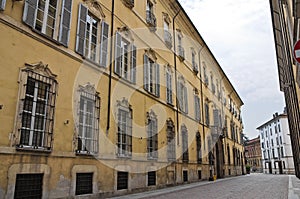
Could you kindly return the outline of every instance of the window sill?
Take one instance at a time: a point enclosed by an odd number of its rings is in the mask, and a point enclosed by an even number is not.
[[[97,153],[92,153],[88,151],[84,151],[76,150],[75,153],[77,156],[95,156],[96,154]]]
[[[117,157],[121,159],[130,159],[133,157],[130,155],[117,154]]]
[[[41,32],[37,30],[32,28],[32,31],[44,37],[57,45],[64,45],[62,46],[69,47],[62,44],[56,40]]]
[[[16,147],[17,152],[18,151],[22,151],[35,152],[50,153],[52,152],[50,151],[52,151],[50,147],[46,148],[32,146],[18,145]]]

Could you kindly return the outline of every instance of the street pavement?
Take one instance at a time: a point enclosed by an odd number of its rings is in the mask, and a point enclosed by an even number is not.
[[[252,173],[249,175],[219,179],[213,182],[205,181],[177,186],[168,188],[150,191],[141,193],[133,194],[117,197],[114,199],[136,199],[140,198],[149,199],[215,199],[300,199],[300,180],[294,176],[290,175],[282,175],[260,174]]]

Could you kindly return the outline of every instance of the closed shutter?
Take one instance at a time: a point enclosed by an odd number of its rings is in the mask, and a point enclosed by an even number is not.
[[[185,102],[184,107],[184,112],[187,113],[188,113],[188,100],[187,91],[187,87],[184,87],[184,104]]]
[[[220,114],[218,109],[214,109],[213,112],[214,122],[214,126],[217,127],[221,127],[220,118]]]
[[[160,68],[159,64],[155,64],[156,74],[156,91],[155,89],[156,93],[155,93],[158,98],[160,95]]]
[[[136,46],[134,45],[132,45],[131,60],[131,79],[132,83],[134,83],[135,85],[136,81]]]
[[[105,22],[103,20],[102,24],[101,35],[100,52],[100,65],[104,67],[108,66],[107,65],[107,61],[108,47],[108,39],[109,29],[109,25]]]
[[[78,21],[77,31],[76,48],[76,52],[81,55],[83,56],[84,54],[85,42],[86,32],[87,18],[88,10],[86,7],[81,4],[80,4],[79,8]]]
[[[0,0],[0,10],[4,10],[5,8],[6,0]]]
[[[33,28],[35,23],[36,16],[37,10],[38,0],[26,0],[25,3],[23,14],[23,21],[28,25]]]
[[[116,36],[115,52],[115,68],[114,72],[119,75],[121,75],[121,50],[122,50],[121,45],[121,41],[122,37],[121,36],[117,31]]]
[[[65,46],[67,47],[69,42],[70,28],[71,22],[72,4],[72,0],[65,0],[62,2],[63,6],[62,4],[61,20],[60,25],[59,42],[61,43]]]
[[[149,80],[149,61],[147,55],[144,55],[144,89],[148,91],[149,90],[148,86]]]

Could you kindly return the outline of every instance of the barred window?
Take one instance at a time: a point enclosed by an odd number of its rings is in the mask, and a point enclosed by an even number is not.
[[[19,137],[19,143],[17,143],[17,149],[37,149],[49,151],[52,147],[54,116],[57,83],[55,79],[55,75],[52,74],[48,68],[41,64],[36,65],[27,65],[27,67],[21,71],[21,77],[20,81],[22,86],[20,89],[20,93],[19,114],[17,122],[16,127],[20,133],[18,137]],[[43,68],[40,69],[41,73],[34,72],[36,66]]]
[[[181,128],[182,138],[182,154],[183,152],[182,161],[184,162],[188,162],[189,160],[188,144],[188,134],[187,129],[185,125],[184,124]]]
[[[98,140],[99,130],[100,108],[100,100],[99,93],[95,91],[94,87],[88,84],[87,86],[83,87],[81,86],[79,90],[80,94],[79,109],[78,135],[77,138],[77,147],[76,154],[96,154],[98,151]]]
[[[146,113],[148,114],[147,123],[147,144],[148,158],[151,159],[157,159],[158,157],[158,140],[157,117],[152,110],[150,113]]]
[[[168,141],[167,149],[167,153],[168,161],[175,161],[176,159],[176,154],[175,137],[175,129],[173,121],[170,119],[168,119],[167,122],[167,143]]]
[[[202,158],[201,143],[201,136],[199,132],[197,132],[196,135],[196,143],[197,147],[196,145],[197,149],[196,147],[197,151],[197,162],[201,164],[202,162]]]
[[[188,97],[187,88],[185,84],[185,79],[184,81],[183,77],[180,77],[178,80],[177,85],[178,83],[178,88],[177,86],[178,91],[177,94],[178,92],[177,100],[178,98],[179,108],[182,112],[187,114],[188,112]]]
[[[42,198],[43,188],[43,174],[17,174],[16,179],[15,190],[14,197],[15,199],[34,198]]]
[[[93,192],[93,173],[76,173],[76,188],[75,195],[92,194]]]
[[[166,72],[166,99],[168,104],[173,104],[172,93],[172,76],[170,68],[168,68]]]
[[[117,114],[118,121],[117,140],[117,155],[120,157],[131,157],[132,153],[132,111],[131,107],[126,99],[121,100],[123,101],[118,101],[118,116]]]
[[[195,113],[195,117],[196,121],[200,122],[200,117],[201,119],[200,114],[200,98],[196,95],[194,95],[194,103],[195,111],[194,109]]]
[[[128,189],[128,172],[117,172],[117,190]]]
[[[156,172],[155,171],[151,171],[149,172],[148,173],[148,186],[151,186],[156,185]]]

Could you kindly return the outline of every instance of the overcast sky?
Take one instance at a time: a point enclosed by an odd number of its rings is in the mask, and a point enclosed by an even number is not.
[[[283,93],[279,91],[279,85],[277,68],[275,56],[275,51],[269,2],[268,0],[178,0],[182,5],[212,52],[235,88],[245,104],[242,109],[242,114],[244,126],[244,132],[250,138],[255,138],[258,134],[257,127],[272,118],[273,113],[277,112],[282,113],[284,106],[284,98]]]

